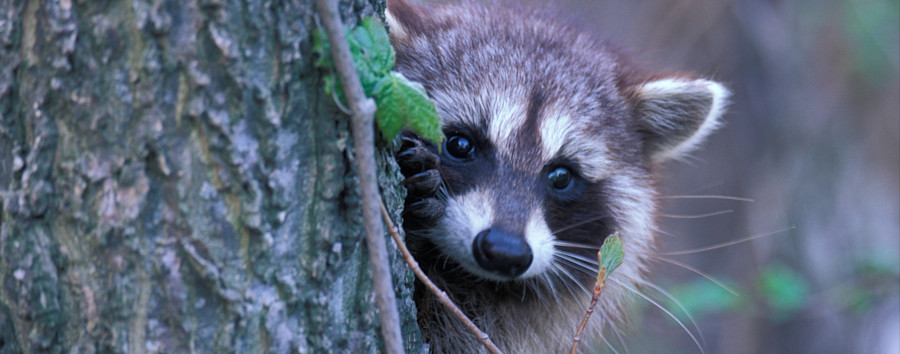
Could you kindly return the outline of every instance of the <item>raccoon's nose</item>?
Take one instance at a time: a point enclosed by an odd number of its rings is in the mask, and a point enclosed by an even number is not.
[[[497,229],[488,229],[479,233],[476,237],[473,243],[473,251],[474,257],[479,265],[486,270],[491,272],[510,277],[515,277],[524,273],[532,261],[533,257],[531,249],[527,242],[521,237],[514,236]]]

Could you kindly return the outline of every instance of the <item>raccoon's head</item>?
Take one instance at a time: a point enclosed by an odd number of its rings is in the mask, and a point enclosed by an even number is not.
[[[530,279],[551,282],[583,282],[596,276],[596,253],[606,236],[618,230],[624,243],[625,261],[612,277],[629,284],[639,283],[654,242],[655,191],[652,176],[653,165],[686,154],[718,126],[729,92],[717,82],[683,76],[663,76],[640,72],[613,49],[566,28],[505,10],[472,4],[446,5],[426,9],[396,0],[390,3],[387,16],[392,42],[397,52],[397,71],[425,86],[443,120],[445,139],[440,154],[440,169],[447,197],[446,214],[434,228],[420,235],[434,244],[441,254],[480,279],[505,282]]]

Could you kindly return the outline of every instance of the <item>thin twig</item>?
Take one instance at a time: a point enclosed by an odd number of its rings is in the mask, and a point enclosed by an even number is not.
[[[388,227],[389,232],[400,250],[404,258],[415,275],[438,299],[444,305],[474,334],[490,353],[495,354],[502,353],[491,340],[489,336],[478,328],[476,324],[463,313],[449,297],[445,292],[432,282],[419,266],[401,239],[382,201],[381,208],[382,216],[385,223]]]
[[[571,350],[571,354],[575,354],[583,332],[596,306],[599,301],[599,297],[601,292],[605,286],[606,271],[606,267],[601,267],[594,285],[590,304],[582,321],[577,329]],[[598,264],[602,264],[600,261],[601,255],[601,251],[598,251]]]
[[[593,289],[591,302],[583,319],[576,331],[571,350],[571,354],[575,354],[583,332],[598,302],[608,276],[611,273],[620,265],[624,259],[624,254],[622,250],[622,242],[618,232],[614,232],[613,234],[606,238],[597,253],[598,274]],[[601,335],[601,339],[615,351],[612,346]]]
[[[398,310],[390,272],[386,246],[383,236],[383,223],[378,217],[378,210],[381,203],[376,182],[376,172],[374,150],[374,133],[373,118],[375,111],[375,104],[373,100],[366,97],[357,74],[345,36],[345,32],[338,10],[337,0],[317,0],[317,8],[330,43],[331,53],[334,59],[337,72],[352,112],[352,133],[356,148],[356,162],[359,175],[363,217],[365,226],[370,265],[375,289],[376,304],[378,308],[385,345],[385,353],[404,353]]]

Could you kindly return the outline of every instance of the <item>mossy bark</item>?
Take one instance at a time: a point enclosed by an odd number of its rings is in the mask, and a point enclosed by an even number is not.
[[[322,72],[312,67],[311,34],[316,27],[313,1],[246,0],[8,1],[0,2],[0,265],[0,352],[280,352],[377,352],[382,344],[367,262],[349,121],[322,92]],[[394,251],[392,267],[408,349],[418,352],[420,345],[411,296],[412,277]],[[403,198],[396,186],[399,175],[386,147],[378,148],[382,193],[391,210],[398,210]],[[345,0],[340,3],[347,24],[384,11],[380,0]]]

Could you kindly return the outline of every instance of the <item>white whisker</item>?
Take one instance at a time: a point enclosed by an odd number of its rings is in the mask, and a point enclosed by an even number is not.
[[[713,199],[728,200],[746,202],[754,202],[753,199],[737,197],[720,195],[674,195],[670,196],[660,196],[659,199]]]
[[[564,275],[580,288],[584,293],[590,295],[590,291],[569,272],[562,267],[558,263],[554,263],[554,267],[550,269],[556,274],[560,273]],[[567,282],[563,282],[563,283],[572,295],[575,297],[576,295]]]
[[[659,286],[649,281],[645,281],[643,284],[655,290],[661,294],[666,297],[676,305],[687,317],[692,324],[695,329],[700,337],[701,343],[702,341],[705,347],[706,344],[705,339],[701,330],[691,314],[687,310],[679,300],[678,300],[667,291]]]
[[[620,281],[611,277],[606,279],[632,292],[650,303],[662,311],[668,316],[672,319],[687,333],[697,346],[700,351],[705,354],[705,350],[694,334],[685,326],[683,322],[679,320],[676,316],[652,299],[642,293]]]
[[[731,241],[701,248],[679,251],[668,252],[660,253],[660,255],[664,255],[668,256],[675,255],[680,255],[696,253],[717,249],[754,240],[760,238],[773,235],[794,229],[794,226],[782,229],[766,233],[749,236],[744,238]]]
[[[554,246],[558,246],[576,248],[599,250],[599,248],[601,247],[592,245],[562,241],[554,241]]]
[[[619,353],[606,338],[601,331],[601,333],[599,333],[599,335],[601,339],[612,352],[616,354],[620,354]],[[607,321],[610,322],[612,321]]]
[[[660,214],[660,216],[668,218],[677,219],[696,219],[709,217],[721,215],[729,214],[735,211],[730,209],[729,210],[725,210],[714,212],[703,214],[687,215],[665,214]]]
[[[595,262],[592,264],[589,262],[584,260],[584,258],[574,254],[566,252],[558,252],[561,259],[566,261],[570,264],[576,266],[576,269],[584,272],[592,276],[596,276],[598,269]]]
[[[666,236],[673,237],[678,237],[674,234],[660,229],[656,229],[655,232]]]
[[[605,216],[600,216],[583,220],[579,222],[569,225],[566,226],[556,230],[552,230],[551,233],[555,235],[557,235],[562,232],[570,229],[590,223],[608,217],[608,216],[603,215]]]
[[[596,259],[592,259],[584,256],[573,253],[567,252],[561,252],[559,253],[564,253],[589,265],[594,266],[596,271],[599,271],[598,262]]]
[[[685,263],[672,259],[664,257],[658,256],[653,256],[653,258],[675,265],[682,267],[695,273],[709,280],[720,287],[724,290],[730,293],[735,296],[740,296],[737,292],[726,285],[722,282],[707,273],[703,272],[696,268]]]
[[[586,265],[575,259],[571,259],[561,255],[563,261],[567,264],[574,266],[574,270],[580,271],[590,276],[596,276],[597,272],[596,270],[587,265]]]
[[[630,354],[630,352],[626,343],[623,338],[623,336],[620,329],[616,325],[613,321],[608,321],[609,325],[610,323],[610,328],[619,341],[623,348],[626,354]]]
[[[551,279],[549,274],[543,273],[541,278],[550,290],[550,295],[553,301],[556,306],[560,306],[559,296],[556,296],[557,292],[555,282]],[[547,300],[542,300],[545,302]]]

